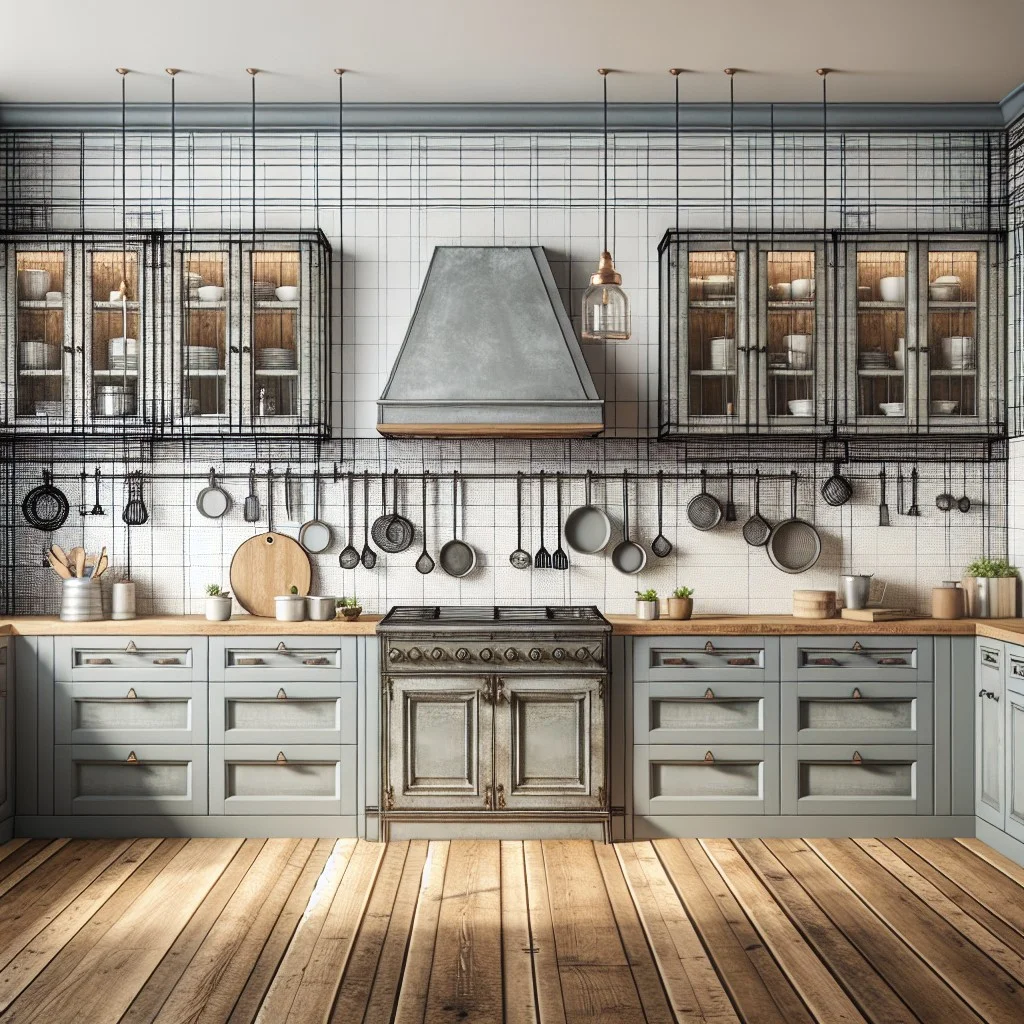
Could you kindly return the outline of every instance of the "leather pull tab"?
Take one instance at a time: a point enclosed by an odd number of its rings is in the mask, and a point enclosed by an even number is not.
[[[125,653],[132,654],[137,653],[137,647],[134,641],[129,641],[125,649]]]
[[[858,700],[862,698],[862,694],[859,688],[854,688],[852,695],[852,699]]]
[[[703,696],[705,700],[710,700],[714,699],[714,695],[713,691],[709,686],[706,690]]]
[[[713,754],[709,749],[705,754],[703,759],[705,764],[715,764],[715,759]]]
[[[863,646],[860,641],[855,641],[851,649],[854,651],[863,651]]]
[[[130,751],[126,759],[126,763],[130,764],[134,764],[138,763],[139,759],[134,751]]]
[[[711,654],[715,653],[715,648],[712,642],[710,640],[706,642],[704,649],[706,653]]]
[[[126,699],[133,700],[138,699],[136,690],[134,688],[130,688],[126,695]]]
[[[284,751],[279,751],[277,755],[275,760],[277,764],[288,764],[287,758],[283,752]]]
[[[857,765],[861,765],[863,763],[863,759],[859,751],[855,751],[852,757],[852,763]]]
[[[287,699],[287,694],[283,688],[279,688],[276,695],[276,699],[283,700]]]

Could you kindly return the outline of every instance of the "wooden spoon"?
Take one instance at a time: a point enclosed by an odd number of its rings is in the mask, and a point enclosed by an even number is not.
[[[52,549],[47,552],[47,558],[55,573],[62,579],[69,579],[72,575],[70,568],[55,555]]]
[[[96,562],[95,568],[93,574],[93,579],[99,578],[104,573],[108,567],[108,560],[105,546],[104,546],[99,557]]]
[[[74,547],[68,554],[68,558],[72,569],[73,575],[79,578],[83,577],[86,553],[83,547]]]

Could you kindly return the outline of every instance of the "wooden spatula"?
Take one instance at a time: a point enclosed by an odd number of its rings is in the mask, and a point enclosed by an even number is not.
[[[72,575],[71,571],[65,563],[59,560],[51,549],[47,553],[47,558],[51,566],[57,575],[63,579],[69,579]]]
[[[83,547],[74,547],[68,552],[68,556],[72,569],[73,575],[79,578],[83,578],[86,553]]]
[[[99,557],[96,561],[95,568],[93,574],[93,579],[99,578],[104,573],[108,567],[108,560],[105,546],[104,546]]]
[[[70,570],[71,563],[66,552],[58,545],[55,544],[51,546],[50,551],[57,560]]]

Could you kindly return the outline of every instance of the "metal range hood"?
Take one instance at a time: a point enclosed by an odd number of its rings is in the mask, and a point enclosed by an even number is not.
[[[598,395],[560,298],[543,247],[536,246],[436,246],[410,324],[386,386],[378,402],[378,431],[385,436],[457,436],[576,437],[598,435],[604,428],[604,402]]]

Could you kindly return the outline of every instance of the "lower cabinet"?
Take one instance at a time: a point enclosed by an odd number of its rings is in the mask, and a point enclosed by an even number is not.
[[[858,684],[825,682],[787,682],[782,687],[782,743],[787,744],[811,743],[816,744],[885,744],[889,743],[931,744],[933,736],[933,687],[931,683],[899,682],[862,682]]]
[[[646,746],[638,745],[634,748],[634,810],[641,815],[728,815],[732,814],[759,815],[779,813],[779,767],[777,746],[749,745],[725,745],[709,748],[702,745],[675,744]]]
[[[726,744],[777,743],[779,739],[779,684],[753,681],[655,682],[638,681],[634,685],[634,739],[637,744]]]
[[[933,768],[931,747],[914,745],[862,745],[858,747],[839,745],[784,745],[780,749],[781,809],[783,814],[858,815],[927,815],[933,812]]]
[[[1008,685],[1005,697],[1006,706],[1005,717],[1005,791],[1006,801],[1005,832],[1024,843],[1024,679],[1018,686]]]
[[[355,744],[357,739],[356,687],[354,683],[332,682],[267,682],[221,683],[214,682],[209,685],[209,735],[211,744]]]
[[[121,745],[115,744],[77,745],[59,744],[54,747],[54,814],[61,815],[200,815],[207,813],[207,747],[203,745]]]
[[[1003,664],[1005,652],[1003,643],[985,640],[978,643],[975,679],[975,814],[999,829],[1004,829],[1005,815],[1004,793],[1005,773],[1004,739],[1005,728]]]
[[[209,813],[216,815],[354,815],[356,811],[356,746],[277,744],[239,745],[210,745]]]

